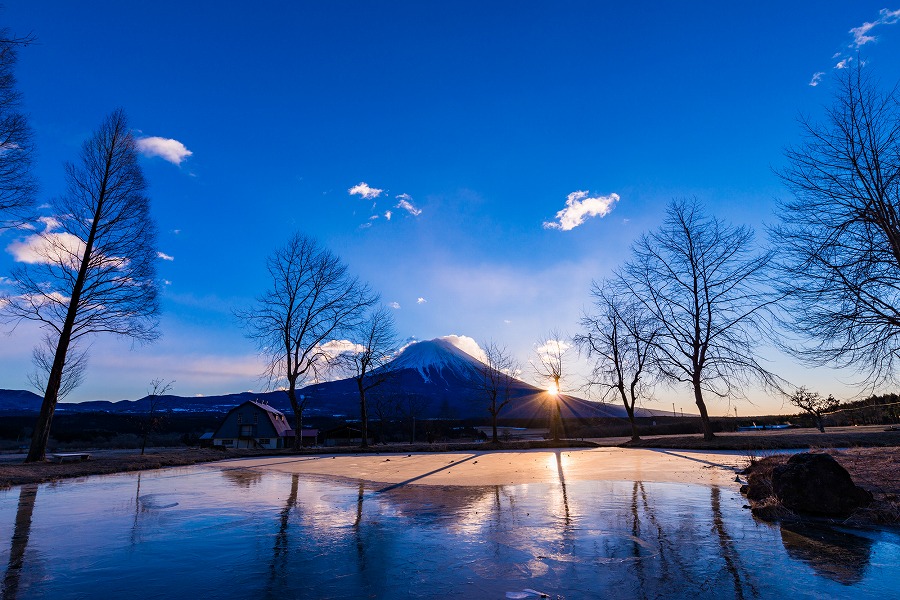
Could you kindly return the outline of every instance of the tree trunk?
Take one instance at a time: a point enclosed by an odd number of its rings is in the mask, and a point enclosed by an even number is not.
[[[825,433],[824,422],[823,417],[817,414],[816,415],[816,420],[818,428],[821,433]]]
[[[714,439],[714,436],[706,407],[702,397],[702,390],[698,382],[694,381],[694,389],[695,401],[700,413],[704,437],[704,440],[708,441]]]
[[[361,435],[362,433],[361,448],[368,448],[368,434],[367,411],[367,405],[365,395],[365,389],[361,379],[357,379],[360,397],[361,421]]]
[[[287,391],[291,406],[294,413],[295,421],[295,430],[294,449],[298,450],[302,449],[302,408],[297,400],[295,387],[293,382],[289,382],[289,386]]]
[[[634,408],[626,405],[626,411],[630,422],[632,433],[632,441],[641,441],[639,436],[634,414]]]
[[[71,319],[67,317],[56,351],[53,364],[49,375],[41,408],[34,430],[28,454],[25,463],[45,461],[46,449],[49,438],[50,428],[57,403],[62,380],[65,359],[69,343],[74,314],[73,313]],[[70,302],[70,313],[73,312],[71,307],[74,300]]]
[[[499,444],[498,432],[497,427],[497,412],[492,410],[491,412],[492,418],[492,443]]]

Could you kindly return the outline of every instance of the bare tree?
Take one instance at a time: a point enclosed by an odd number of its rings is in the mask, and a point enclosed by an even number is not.
[[[163,398],[172,388],[174,381],[165,382],[162,378],[158,378],[151,380],[147,398],[148,402],[148,411],[142,427],[142,436],[141,455],[145,455],[145,448],[149,435],[154,429],[160,425],[160,420],[156,413]]]
[[[10,227],[21,223],[27,219],[37,191],[37,185],[31,171],[34,154],[32,132],[25,115],[21,110],[21,93],[17,90],[14,72],[18,48],[26,46],[35,40],[33,36],[17,37],[4,27],[0,32],[0,228]]]
[[[388,381],[394,373],[391,364],[398,346],[393,317],[384,306],[377,306],[358,325],[357,329],[351,335],[352,348],[340,354],[338,360],[342,365],[344,370],[355,380],[359,394],[362,438],[361,447],[368,448],[368,414],[367,393]]]
[[[561,384],[567,364],[568,356],[571,346],[563,340],[561,334],[555,329],[539,341],[535,351],[535,359],[531,362],[537,376],[548,384],[548,391],[550,406],[550,433],[553,441],[559,442],[562,428],[561,403]]]
[[[856,67],[841,72],[834,104],[827,110],[824,124],[802,119],[803,143],[786,150],[788,165],[778,173],[794,197],[780,205],[781,224],[772,228],[771,236],[779,249],[779,286],[788,299],[786,324],[806,342],[793,351],[812,365],[827,362],[854,367],[874,383],[896,379],[896,363],[900,349],[900,93],[896,87],[884,92],[858,62]]]
[[[824,414],[837,406],[838,402],[834,397],[830,395],[826,398],[822,398],[817,392],[811,392],[804,387],[800,387],[786,399],[793,405],[803,410],[811,415],[815,418],[817,426],[821,433],[825,433],[824,422]]]
[[[390,386],[383,386],[378,388],[371,394],[367,398],[367,402],[370,402],[371,411],[374,417],[378,422],[378,439],[382,443],[386,443],[385,423],[389,423],[398,417],[401,413],[400,404],[400,394],[395,390],[390,389]]]
[[[284,386],[295,416],[295,449],[301,448],[302,416],[309,397],[298,397],[296,390],[298,385],[319,379],[333,364],[335,353],[324,346],[327,342],[357,329],[367,310],[378,301],[368,287],[349,274],[348,268],[339,258],[310,237],[297,233],[292,236],[286,245],[276,250],[267,260],[267,268],[271,281],[271,288],[258,297],[254,307],[236,313],[245,328],[247,336],[255,342],[266,363],[265,377],[270,387]]]
[[[54,336],[48,333],[43,338],[42,343],[33,349],[32,360],[35,370],[28,377],[29,381],[35,389],[42,393],[46,390],[47,384],[53,365],[56,349],[56,340]],[[71,342],[67,351],[58,396],[60,401],[83,382],[87,366],[87,351],[80,350],[75,342]]]
[[[143,194],[146,186],[125,113],[117,109],[105,119],[98,130],[83,146],[80,163],[66,165],[67,192],[51,202],[54,217],[43,232],[35,234],[24,241],[32,251],[31,263],[13,270],[12,277],[16,294],[6,298],[4,313],[15,322],[25,319],[39,322],[49,334],[53,358],[51,364],[48,353],[36,361],[41,366],[49,366],[43,400],[27,461],[40,461],[44,459],[53,414],[61,391],[66,393],[77,378],[67,377],[66,366],[85,364],[83,355],[74,361],[69,356],[70,348],[92,334],[109,333],[148,343],[156,338],[158,304],[155,263],[157,256],[155,245],[156,227],[149,213],[149,199]]]
[[[482,344],[484,358],[479,367],[479,376],[474,383],[482,399],[486,399],[488,403],[487,410],[491,416],[492,432],[492,443],[499,443],[497,428],[498,416],[504,407],[510,403],[512,385],[515,381],[515,374],[518,369],[518,365],[505,346],[500,345],[493,341],[489,341]]]
[[[779,380],[755,357],[768,325],[766,312],[774,297],[766,289],[771,253],[756,251],[752,229],[745,227],[734,227],[706,214],[696,199],[672,201],[665,222],[657,231],[641,236],[632,247],[632,257],[620,274],[622,281],[651,317],[658,332],[653,341],[654,368],[665,381],[690,384],[701,417],[705,440],[714,438],[703,393],[708,392],[720,397],[743,396],[743,386],[753,380],[778,388]]]
[[[634,298],[623,292],[621,284],[607,280],[599,284],[593,283],[591,292],[595,309],[594,314],[587,314],[580,320],[584,332],[573,337],[576,345],[595,361],[589,385],[599,387],[605,400],[611,395],[617,395],[625,407],[632,429],[632,441],[640,440],[635,417],[635,408],[639,400],[648,396],[647,380],[649,368],[654,357],[653,346],[658,332],[657,325],[645,308]]]

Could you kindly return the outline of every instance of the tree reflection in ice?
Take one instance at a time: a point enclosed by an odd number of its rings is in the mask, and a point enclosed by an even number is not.
[[[3,598],[7,600],[13,600],[18,597],[21,572],[25,562],[26,551],[29,543],[34,508],[38,489],[38,485],[25,485],[20,488],[14,528],[10,541],[11,545],[8,563],[3,582]]]
[[[239,596],[318,598],[390,597],[395,598],[498,597],[532,588],[565,598],[607,596],[633,598],[744,598],[786,596],[822,596],[887,597],[896,585],[890,567],[900,555],[900,536],[887,532],[848,537],[846,531],[832,537],[759,523],[744,509],[736,488],[635,481],[587,481],[566,475],[566,453],[547,453],[549,477],[544,482],[476,487],[420,485],[419,480],[390,485],[270,471],[194,468],[66,482],[40,492],[41,503],[35,510],[36,486],[0,491],[0,564],[6,563],[3,598],[49,598],[75,596],[210,597],[224,590]]]

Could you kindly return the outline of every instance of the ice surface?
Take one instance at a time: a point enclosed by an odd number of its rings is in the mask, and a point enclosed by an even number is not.
[[[514,470],[536,456],[546,477],[526,483],[470,485],[423,485],[433,464],[411,462],[405,479],[394,483],[276,470],[276,465],[238,461],[133,474],[95,477],[0,491],[0,565],[5,565],[3,598],[208,598],[221,596],[275,598],[528,598],[509,594],[548,594],[552,598],[881,598],[896,597],[896,565],[900,563],[900,537],[896,532],[786,529],[753,520],[734,482],[709,479],[704,483],[655,482],[617,472],[615,478],[590,477],[585,464],[560,452],[511,453]],[[445,455],[442,462],[450,471],[480,467],[485,460],[449,463]],[[703,463],[682,458],[703,473],[714,470]]]

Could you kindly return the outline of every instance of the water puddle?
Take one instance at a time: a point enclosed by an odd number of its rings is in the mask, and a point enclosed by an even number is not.
[[[231,596],[269,598],[655,598],[896,597],[900,536],[894,532],[866,532],[817,526],[776,527],[753,520],[735,487],[629,481],[566,481],[561,466],[559,482],[476,487],[373,484],[255,469],[201,466],[101,477],[0,491],[0,568],[5,567],[2,598],[85,598],[121,596],[151,598]]]

